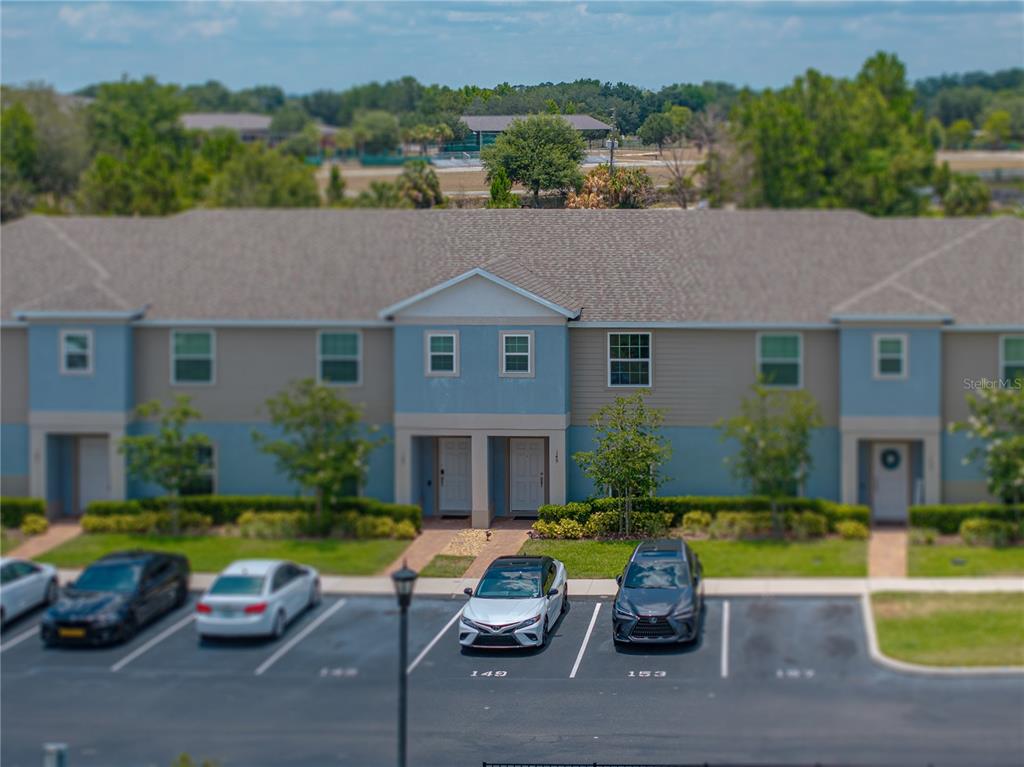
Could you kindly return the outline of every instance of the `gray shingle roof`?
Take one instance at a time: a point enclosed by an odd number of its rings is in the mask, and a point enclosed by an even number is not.
[[[0,277],[4,318],[20,310],[123,310],[148,305],[147,319],[201,320],[376,320],[378,311],[478,266],[581,315],[580,320],[615,322],[826,323],[834,316],[948,315],[965,325],[1024,325],[1024,221],[1006,217],[983,219],[875,219],[853,212],[772,211],[368,210],[196,210],[165,218],[29,217],[3,226]]]
[[[500,132],[506,130],[513,121],[524,119],[530,115],[466,115],[461,118],[472,132]],[[611,126],[589,115],[583,114],[573,114],[569,115],[558,115],[569,122],[577,130],[591,130],[596,131],[611,130]]]
[[[253,113],[186,113],[181,116],[181,122],[186,129],[208,131],[216,129],[226,129],[240,131],[269,131],[272,118],[268,115]]]

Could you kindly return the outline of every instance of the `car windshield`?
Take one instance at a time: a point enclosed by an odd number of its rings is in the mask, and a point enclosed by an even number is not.
[[[94,565],[87,568],[74,583],[75,590],[90,591],[132,592],[136,587],[141,573],[141,565],[133,564],[106,564],[102,565]]]
[[[258,595],[263,591],[264,578],[257,576],[245,576],[229,575],[218,577],[210,589],[209,594],[223,596]]]
[[[542,574],[540,569],[504,568],[496,568],[487,571],[482,578],[474,595],[483,598],[530,599],[537,598],[541,596]]]
[[[625,588],[645,589],[650,588],[667,589],[682,588],[689,585],[687,569],[685,563],[678,561],[656,561],[636,562],[632,563],[628,569],[624,583]]]

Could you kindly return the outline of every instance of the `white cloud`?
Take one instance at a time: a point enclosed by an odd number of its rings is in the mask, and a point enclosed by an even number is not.
[[[349,7],[340,7],[329,12],[326,17],[330,24],[338,26],[342,26],[354,24],[358,21],[358,17],[354,11]]]

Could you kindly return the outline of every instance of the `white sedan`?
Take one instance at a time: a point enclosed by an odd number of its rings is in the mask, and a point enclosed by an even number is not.
[[[503,556],[494,560],[482,577],[476,589],[465,589],[470,598],[463,610],[459,625],[459,644],[465,648],[537,648],[545,646],[555,623],[569,607],[566,569],[561,561],[545,556]]]
[[[38,606],[52,604],[57,600],[59,593],[57,569],[50,565],[40,564],[20,559],[0,558],[0,625]]]
[[[202,596],[196,606],[196,626],[200,640],[206,637],[240,637],[263,636],[278,638],[283,634],[288,623],[305,610],[318,604],[321,597],[319,573],[313,568],[281,560],[242,560],[233,563],[224,570]]]

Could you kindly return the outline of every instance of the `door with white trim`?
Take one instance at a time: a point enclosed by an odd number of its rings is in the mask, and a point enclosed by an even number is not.
[[[875,442],[872,451],[872,471],[873,481],[872,508],[874,521],[885,522],[906,522],[909,499],[909,452],[907,443]]]
[[[471,439],[466,436],[456,438],[438,438],[439,466],[438,472],[439,492],[439,509],[441,513],[469,513],[472,507],[471,482]]]
[[[518,513],[522,512],[534,514],[545,501],[545,439],[541,438],[510,438],[509,443],[510,458],[509,503],[511,513]]]
[[[104,436],[80,436],[78,440],[78,467],[77,475],[78,491],[77,495],[78,511],[84,513],[89,503],[95,500],[109,500],[111,496],[110,491],[109,456],[108,438]]]

